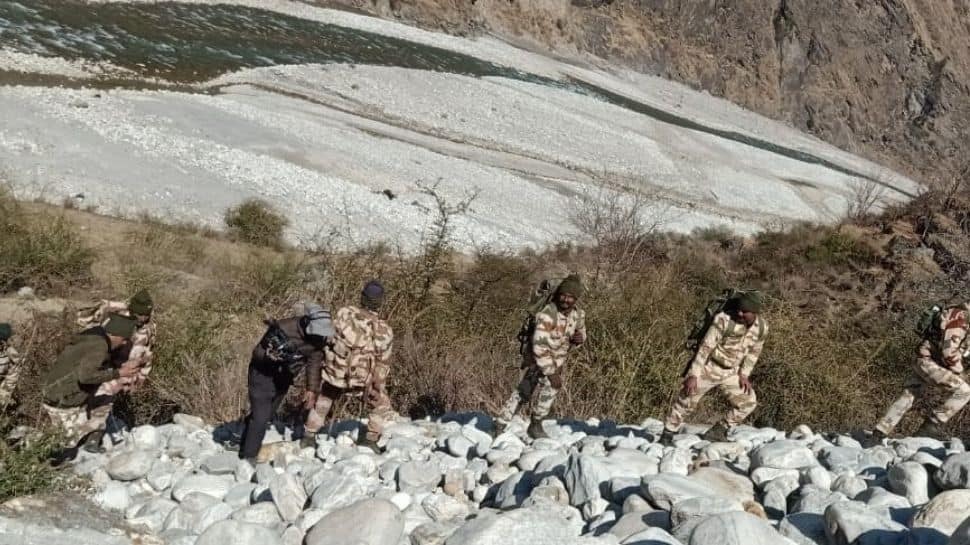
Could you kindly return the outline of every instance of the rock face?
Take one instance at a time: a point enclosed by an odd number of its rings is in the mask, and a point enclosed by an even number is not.
[[[385,500],[367,499],[335,511],[325,516],[310,529],[305,539],[306,545],[341,545],[345,544],[366,545],[397,545],[404,531],[404,517],[394,504]]]
[[[619,435],[614,425],[544,422],[548,438],[532,441],[517,420],[496,439],[457,421],[400,421],[388,427],[379,452],[357,447],[351,432],[317,436],[316,449],[300,449],[298,443],[275,437],[272,460],[252,466],[213,442],[211,430],[184,416],[181,424],[140,428],[117,448],[103,455],[87,455],[74,469],[91,477],[93,501],[151,534],[137,544],[155,545],[155,535],[170,545],[254,544],[268,545],[788,545],[944,545],[951,532],[953,545],[970,545],[970,531],[958,528],[970,517],[970,489],[962,488],[970,473],[970,461],[958,441],[943,442],[906,437],[866,450],[849,437],[817,434],[805,428],[788,435],[773,429],[737,428],[730,441],[711,444],[690,433],[677,436],[675,448],[656,443],[657,433],[633,425]],[[35,528],[4,521],[0,512],[0,545],[6,545],[2,523],[26,536],[36,536]],[[115,545],[108,539],[79,545]],[[51,543],[62,545],[55,531]]]

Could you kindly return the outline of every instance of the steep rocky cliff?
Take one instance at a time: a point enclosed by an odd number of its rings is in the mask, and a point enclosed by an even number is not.
[[[493,34],[517,43],[574,57],[590,54],[703,89],[758,112],[782,120],[841,147],[896,167],[927,182],[949,179],[967,163],[960,149],[970,131],[970,3],[964,0],[891,0],[869,1],[827,0],[684,0],[678,1],[644,0],[325,0],[321,3],[356,9],[458,34]]]

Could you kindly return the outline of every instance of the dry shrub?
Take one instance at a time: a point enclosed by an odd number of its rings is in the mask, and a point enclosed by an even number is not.
[[[30,214],[12,197],[6,188],[0,186],[0,265],[0,292],[14,290],[26,285],[38,288],[71,285],[86,285],[90,279],[90,269],[95,254],[81,242],[71,223],[61,215],[50,213]]]
[[[260,199],[249,199],[226,211],[224,219],[230,235],[236,240],[263,247],[280,248],[284,246],[283,236],[284,230],[289,224],[288,220],[268,202]]]

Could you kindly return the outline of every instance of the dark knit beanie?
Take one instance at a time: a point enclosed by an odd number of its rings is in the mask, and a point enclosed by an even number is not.
[[[760,313],[763,305],[763,300],[760,294],[756,292],[746,292],[739,297],[738,302],[738,307],[740,311],[747,312]]]
[[[361,303],[363,307],[369,310],[374,311],[378,310],[382,305],[384,300],[385,292],[383,285],[378,280],[370,280],[364,287],[361,293]]]
[[[585,293],[585,289],[579,276],[574,274],[572,274],[563,279],[556,290],[557,295],[559,294],[566,293],[578,298],[582,297]]]
[[[147,291],[143,289],[138,292],[129,300],[128,307],[129,312],[135,315],[151,315],[153,308],[153,300]]]
[[[5,341],[11,338],[12,334],[12,326],[8,323],[0,323],[0,342]]]
[[[104,326],[105,332],[109,335],[130,339],[136,330],[136,323],[134,319],[118,314],[110,314],[108,321]]]

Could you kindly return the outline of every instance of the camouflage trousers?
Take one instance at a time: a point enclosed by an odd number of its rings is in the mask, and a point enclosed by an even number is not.
[[[726,398],[732,408],[724,419],[725,424],[730,428],[738,425],[754,411],[757,406],[757,399],[753,390],[749,393],[745,393],[741,387],[737,369],[726,369],[709,362],[703,368],[697,382],[697,391],[692,395],[686,395],[682,390],[671,408],[665,420],[665,429],[674,432],[679,431],[688,417],[696,410],[703,396],[716,387]]]
[[[105,429],[107,419],[110,413],[113,399],[95,396],[89,404],[76,407],[68,407],[64,408],[43,404],[43,408],[54,425],[59,427],[65,434],[69,444],[73,445],[92,432]]]
[[[541,420],[549,414],[558,392],[552,385],[548,377],[544,375],[538,366],[532,365],[525,370],[516,389],[504,405],[499,415],[499,419],[508,422],[513,418],[523,404],[530,402],[536,389],[538,389],[537,399],[531,405],[531,420]]]
[[[20,379],[21,369],[21,365],[16,362],[11,362],[6,364],[5,368],[1,369],[4,372],[0,372],[0,407],[13,404],[14,399],[13,394],[16,389]]]
[[[917,357],[914,369],[914,374],[906,384],[903,394],[891,405],[884,416],[876,425],[876,429],[887,435],[897,426],[904,416],[912,407],[917,397],[924,395],[928,387],[942,390],[946,395],[945,399],[927,415],[931,421],[937,424],[944,424],[959,412],[970,400],[970,387],[962,376],[936,363],[933,359],[926,357]]]
[[[325,382],[318,396],[314,408],[310,410],[305,423],[305,427],[308,433],[316,433],[324,426],[336,400],[345,394],[356,395],[365,395],[361,390],[342,389]],[[375,441],[379,438],[384,427],[398,417],[398,413],[393,409],[390,398],[385,389],[381,386],[367,402],[370,410],[368,418],[367,431],[366,435],[369,440]]]

